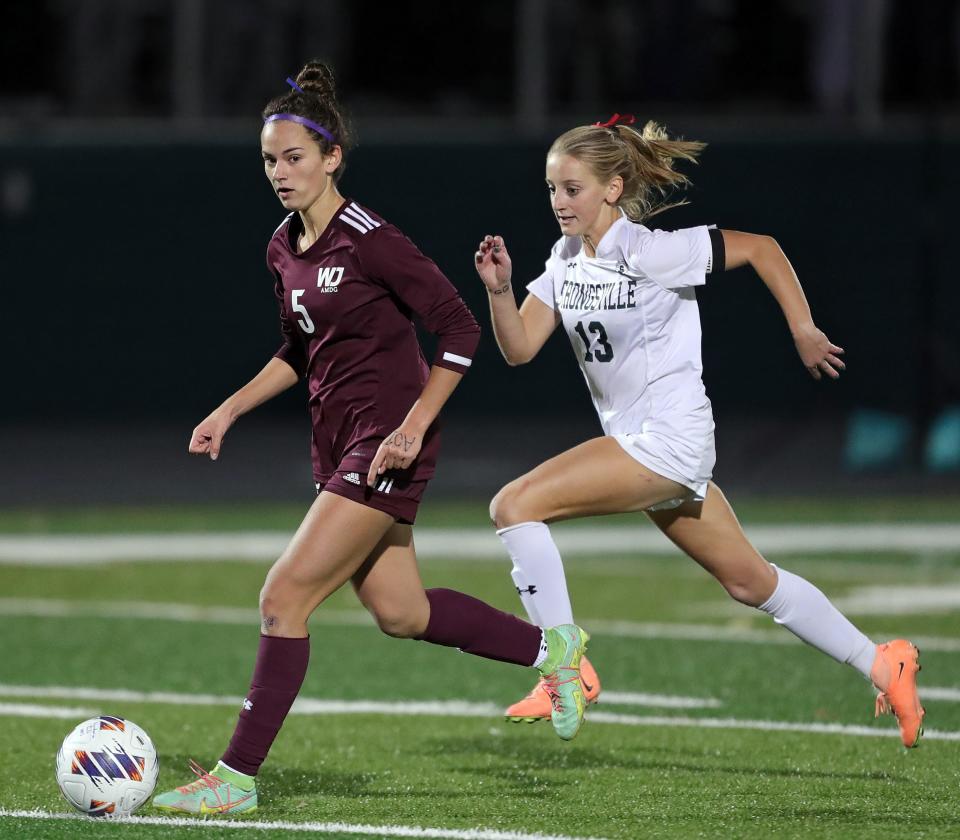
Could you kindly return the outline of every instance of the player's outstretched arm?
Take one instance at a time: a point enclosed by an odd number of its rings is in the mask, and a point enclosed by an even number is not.
[[[194,429],[187,450],[193,454],[208,454],[213,461],[218,458],[223,439],[227,431],[240,416],[292,386],[298,381],[298,375],[287,363],[278,358],[272,358],[253,379],[227,399]]]
[[[475,257],[476,269],[487,290],[490,303],[491,319],[497,343],[507,363],[512,366],[528,362],[534,358],[559,323],[559,317],[550,307],[532,295],[528,295],[518,310],[511,284],[512,264],[502,237],[486,235],[479,245]]]
[[[727,230],[722,230],[727,270],[748,264],[752,266],[780,305],[788,324],[801,360],[813,378],[819,380],[823,372],[835,380],[846,367],[840,356],[845,352],[842,348],[830,342],[826,335],[816,327],[800,282],[784,252],[772,237]]]

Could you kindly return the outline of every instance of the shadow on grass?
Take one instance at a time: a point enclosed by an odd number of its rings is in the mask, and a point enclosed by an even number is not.
[[[373,796],[379,799],[420,797],[434,799],[452,799],[462,795],[462,791],[437,789],[421,790],[406,784],[396,774],[380,773],[351,773],[327,769],[311,771],[280,766],[271,766],[268,762],[257,776],[259,798],[263,801],[274,804],[280,801],[304,797],[331,797],[349,799],[361,799]],[[172,766],[187,766],[190,758],[184,755],[165,756],[165,762]],[[184,785],[191,780],[184,778]]]
[[[548,773],[554,771],[584,772],[594,770],[671,771],[681,773],[708,774],[712,773],[789,779],[897,782],[904,781],[904,777],[884,771],[843,772],[760,765],[725,765],[704,759],[703,753],[695,750],[671,750],[669,759],[663,758],[663,748],[630,746],[629,752],[572,745],[561,752],[547,750],[541,742],[521,742],[507,738],[472,737],[468,738],[447,738],[425,744],[420,753],[424,755],[473,755],[496,760],[496,765],[488,767],[464,766],[455,769],[460,772],[490,775],[505,779],[516,777],[521,780],[529,772]],[[540,779],[541,783],[550,785],[549,779]]]
[[[327,797],[347,799],[364,799],[372,797],[379,799],[401,798],[452,799],[462,796],[462,790],[445,790],[432,787],[428,790],[416,788],[394,774],[382,773],[351,773],[325,769],[321,772],[311,772],[288,768],[264,769],[258,777],[263,796],[271,801],[301,797]]]

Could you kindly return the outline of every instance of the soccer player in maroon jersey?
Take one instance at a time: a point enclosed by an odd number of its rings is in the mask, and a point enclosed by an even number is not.
[[[318,495],[286,550],[269,571],[260,596],[262,632],[251,685],[228,749],[210,773],[193,764],[196,781],[155,797],[153,804],[163,810],[201,814],[236,814],[257,807],[255,777],[303,682],[309,658],[308,616],[347,580],[386,634],[455,647],[474,655],[538,668],[553,692],[555,729],[562,738],[573,738],[583,718],[583,702],[578,669],[587,636],[574,625],[542,630],[464,594],[446,589],[423,590],[418,571],[411,530],[424,489],[434,472],[439,447],[438,413],[469,367],[480,329],[450,281],[395,227],[338,191],[349,135],[336,98],[331,70],[320,62],[309,62],[291,84],[292,90],[269,103],[263,113],[262,154],[267,179],[289,213],[271,238],[266,255],[279,303],[283,345],[261,371],[195,428],[188,451],[217,459],[225,433],[239,417],[306,377],[312,425],[312,461]],[[415,313],[440,342],[431,368],[423,358],[411,318]]]

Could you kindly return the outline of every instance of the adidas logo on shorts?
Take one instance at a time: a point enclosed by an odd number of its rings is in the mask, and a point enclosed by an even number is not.
[[[356,472],[350,472],[343,475],[344,480],[355,485],[359,486],[361,482],[359,474]]]
[[[379,484],[376,489],[380,492],[387,494],[391,492],[393,485],[394,481],[391,477],[391,479],[383,479]]]

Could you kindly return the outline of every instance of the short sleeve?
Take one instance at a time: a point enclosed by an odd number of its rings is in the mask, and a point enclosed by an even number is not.
[[[634,235],[625,255],[629,268],[633,271],[645,275],[665,289],[676,289],[704,285],[707,274],[713,272],[715,263],[714,242],[707,225],[673,231],[638,229]],[[723,270],[723,266],[719,265],[716,270]]]
[[[562,238],[554,245],[546,262],[544,271],[534,280],[526,286],[528,293],[533,295],[555,311],[557,311],[554,280],[555,270],[560,260],[560,252],[563,246]]]

